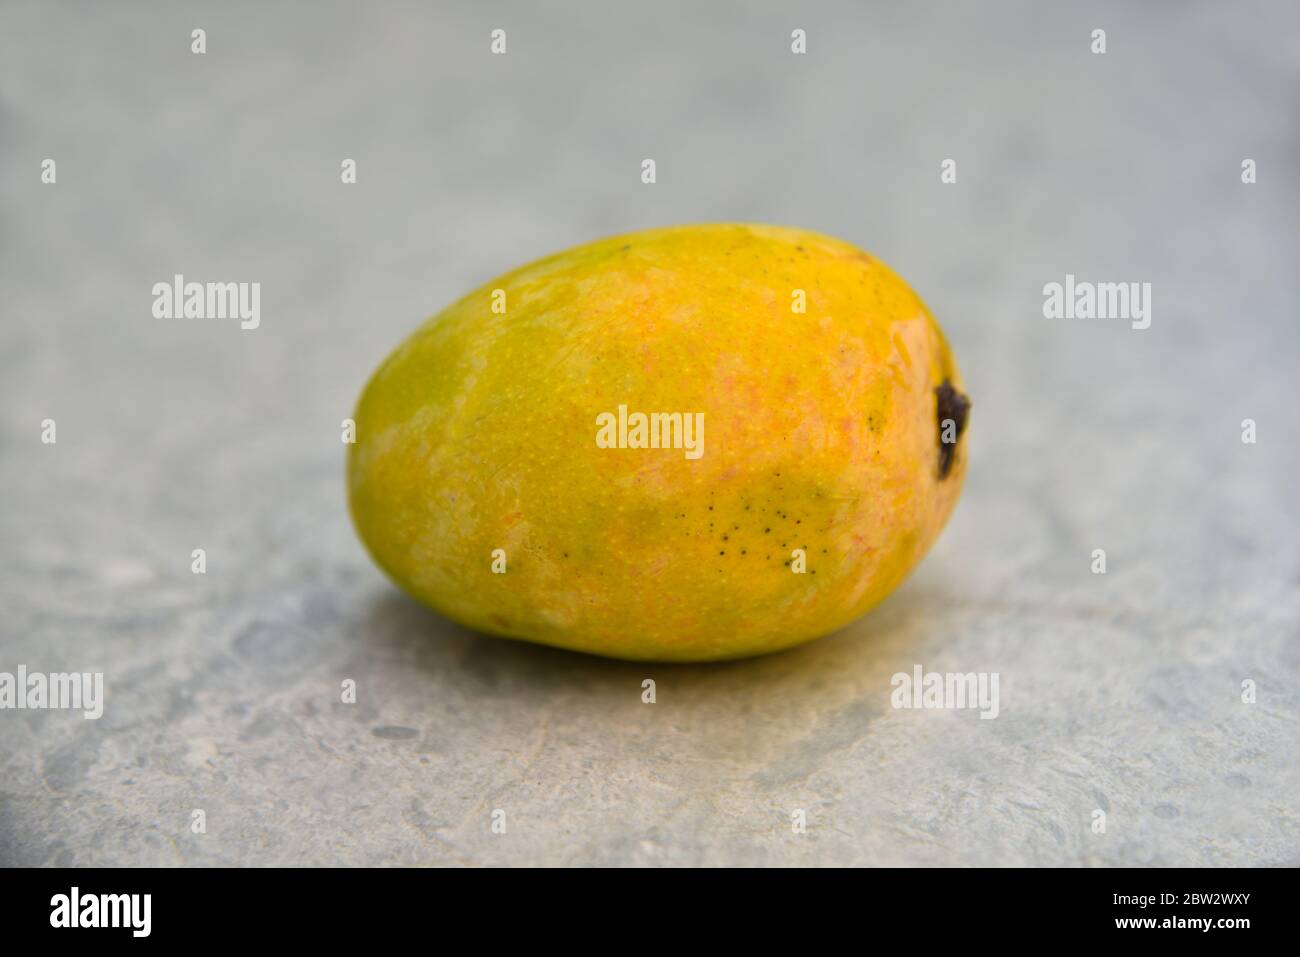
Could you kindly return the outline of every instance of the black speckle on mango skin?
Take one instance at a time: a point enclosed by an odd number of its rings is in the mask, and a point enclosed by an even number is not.
[[[946,479],[951,471],[957,445],[966,428],[971,407],[970,399],[953,387],[950,381],[946,380],[935,389],[937,401],[937,436],[939,447],[939,480]],[[944,422],[950,418],[955,426],[954,442],[948,443],[943,442]]]

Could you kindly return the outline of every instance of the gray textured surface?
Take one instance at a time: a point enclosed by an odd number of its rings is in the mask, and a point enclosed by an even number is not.
[[[104,670],[109,701],[99,722],[64,712],[0,711],[0,864],[778,863],[901,864],[1300,864],[1297,673],[1300,669],[1300,428],[1296,417],[1300,15],[1293,3],[1122,6],[1005,4],[981,14],[964,6],[685,4],[640,5],[302,5],[282,11],[7,2],[0,10],[0,483],[0,670]],[[969,482],[953,522],[917,574],[878,610],[843,633],[775,658],[701,668],[627,665],[478,637],[401,598],[362,553],[344,514],[339,426],[370,369],[427,314],[508,266],[602,234],[684,220],[784,221],[841,235],[877,253],[911,281],[946,326],[975,401]],[[150,285],[179,271],[193,278],[263,282],[262,328],[152,319]],[[1041,287],[1064,276],[1154,283],[1153,327],[1043,319]],[[937,671],[999,671],[1002,716],[892,710],[889,677],[918,663]],[[506,27],[510,53],[489,56],[487,34]],[[359,161],[359,185],[338,183],[341,158]],[[809,30],[808,56],[788,53],[794,26]],[[1088,53],[1091,28],[1107,28],[1110,53]],[[659,184],[638,183],[642,157],[658,159]],[[959,183],[940,186],[938,164],[957,158]],[[1239,183],[1241,158],[1258,160],[1259,184]],[[58,160],[57,186],[38,183],[42,158]],[[193,547],[208,549],[208,575],[189,573]],[[194,26],[208,30],[208,54],[188,53]],[[1090,574],[1090,551],[1107,549],[1109,574]],[[38,441],[44,417],[58,420],[58,445]],[[658,680],[658,704],[640,703],[642,678]],[[358,681],[357,704],[339,702],[340,680]],[[1258,420],[1258,444],[1239,441],[1245,417]],[[207,834],[189,832],[191,809],[207,811]],[[489,833],[492,809],[507,811],[507,834]],[[808,833],[791,833],[792,809],[808,811]],[[1244,678],[1259,684],[1255,705],[1238,700]],[[1089,829],[1096,808],[1109,814],[1104,836]]]

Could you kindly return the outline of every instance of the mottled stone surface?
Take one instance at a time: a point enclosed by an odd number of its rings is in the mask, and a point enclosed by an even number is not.
[[[65,712],[0,711],[0,864],[1299,864],[1300,422],[1297,418],[1300,22],[1294,3],[1116,6],[863,4],[440,5],[302,4],[293,8],[6,3],[0,33],[0,669],[104,671],[108,704],[98,722]],[[975,401],[966,497],[933,553],[900,592],[847,631],[776,658],[705,667],[625,665],[475,636],[398,595],[362,552],[345,516],[339,427],[371,368],[427,314],[509,266],[599,235],[678,221],[783,221],[838,234],[882,256],[915,285],[947,328]],[[262,282],[262,327],[152,318],[150,286],[179,271],[192,279]],[[1043,318],[1042,286],[1071,272],[1083,279],[1153,283],[1153,325]],[[889,677],[918,663],[933,671],[998,671],[1001,715],[892,709]],[[508,55],[487,53],[491,28],[508,30]],[[358,160],[359,184],[339,184],[342,158]],[[808,30],[808,55],[789,54],[792,28]],[[1107,29],[1108,54],[1088,53],[1092,28]],[[642,158],[658,160],[658,184],[639,183]],[[58,185],[39,184],[43,158],[57,159]],[[207,55],[189,53],[192,28],[207,29]],[[958,160],[958,184],[938,183],[945,157]],[[1258,184],[1240,183],[1242,158],[1258,161]],[[1092,549],[1107,550],[1108,574],[1090,573]],[[57,420],[57,445],[40,443],[42,419]],[[207,549],[207,575],[189,572],[195,547]],[[1241,443],[1242,419],[1258,422],[1258,443]],[[657,704],[640,703],[644,678],[657,681]],[[190,833],[193,809],[206,811],[207,834]],[[357,681],[357,704],[339,700],[345,678]],[[492,810],[505,810],[507,833],[490,832]],[[792,834],[793,810],[807,812],[807,834]]]

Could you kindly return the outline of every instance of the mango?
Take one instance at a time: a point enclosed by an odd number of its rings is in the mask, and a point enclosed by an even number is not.
[[[918,296],[886,265],[848,243],[799,228],[719,223],[655,229],[600,240],[535,261],[488,283],[427,321],[379,366],[360,397],[347,469],[350,509],[357,531],[376,562],[408,593],[448,617],[480,632],[623,659],[701,662],[774,652],[836,631],[884,599],[925,555],[956,504],[965,474],[968,399],[942,331]]]

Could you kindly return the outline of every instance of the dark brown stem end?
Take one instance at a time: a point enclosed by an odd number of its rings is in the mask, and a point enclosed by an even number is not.
[[[945,380],[935,391],[937,399],[937,432],[939,447],[939,477],[941,481],[948,476],[951,470],[957,445],[966,428],[971,407],[970,399],[953,387],[950,381]],[[945,442],[945,424],[949,419],[953,423],[950,441]]]

